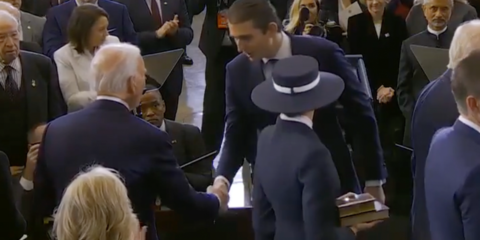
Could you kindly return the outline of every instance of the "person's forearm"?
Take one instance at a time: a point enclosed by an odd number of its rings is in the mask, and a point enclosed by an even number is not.
[[[188,181],[193,188],[197,191],[202,191],[202,192],[206,191],[207,187],[212,183],[212,174],[210,173],[187,173],[186,171],[185,176],[186,176]]]

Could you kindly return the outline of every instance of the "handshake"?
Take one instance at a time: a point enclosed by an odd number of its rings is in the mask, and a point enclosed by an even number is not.
[[[213,185],[208,187],[207,189],[207,193],[213,194],[219,199],[220,207],[220,211],[224,212],[228,210],[229,194],[229,186],[228,182],[224,179],[220,178],[216,178]]]

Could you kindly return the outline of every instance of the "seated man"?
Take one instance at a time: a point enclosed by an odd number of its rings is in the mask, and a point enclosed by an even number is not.
[[[192,125],[180,123],[164,119],[165,105],[161,95],[157,88],[149,86],[141,99],[139,109],[143,119],[156,126],[170,135],[174,153],[179,165],[181,166],[206,154],[206,149],[199,129]],[[190,184],[196,191],[205,191],[212,181],[212,165],[213,159],[207,159],[191,165],[183,169]]]

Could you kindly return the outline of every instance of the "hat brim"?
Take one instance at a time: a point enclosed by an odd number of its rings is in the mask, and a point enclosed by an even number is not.
[[[313,110],[327,106],[336,101],[342,93],[344,89],[344,82],[340,77],[330,73],[324,72],[319,72],[320,80],[318,84],[312,89],[306,92],[293,94],[287,94],[279,92],[274,88],[272,80],[267,80],[258,85],[252,92],[251,98],[255,105],[264,110],[275,113],[301,113]]]

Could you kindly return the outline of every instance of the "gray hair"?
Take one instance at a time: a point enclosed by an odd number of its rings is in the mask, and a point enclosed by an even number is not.
[[[133,45],[126,43],[115,43],[102,46],[95,55],[91,63],[92,76],[95,76],[91,84],[91,90],[100,91],[111,93],[121,93],[127,90],[128,79],[137,75],[138,63],[138,59],[141,58],[140,49]]]
[[[8,2],[0,1],[0,10],[2,10],[7,12],[13,16],[19,23],[20,21],[20,15],[21,17],[20,11],[16,8],[10,3]]]
[[[3,22],[8,21],[6,22],[11,22],[17,30],[19,27],[19,22],[12,14],[5,10],[0,10],[0,21]]]
[[[465,58],[472,52],[476,50],[480,50],[480,20],[476,19],[464,23],[457,28],[455,32],[450,46],[449,53],[449,61],[448,68],[453,69],[461,60]]]
[[[458,110],[462,114],[468,114],[468,108],[466,104],[466,97],[473,96],[478,99],[480,98],[480,68],[477,66],[480,61],[480,50],[475,50],[467,55],[464,59],[460,60],[453,70],[451,80],[451,84],[452,92],[456,102]]]
[[[418,1],[413,2],[416,4],[420,4],[424,5],[429,4],[433,1],[435,0],[420,0],[417,2]],[[454,4],[455,1],[462,2],[467,0],[449,0],[450,7],[451,5],[453,8]]]
[[[69,113],[81,110],[91,103],[96,99],[97,93],[94,91],[83,91],[75,94],[70,97],[67,102],[68,111]]]

